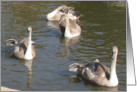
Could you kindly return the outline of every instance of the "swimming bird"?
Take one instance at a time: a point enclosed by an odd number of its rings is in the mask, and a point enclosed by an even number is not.
[[[86,64],[81,64],[75,63],[70,65],[69,67],[69,71],[75,72],[77,71],[81,74],[83,78],[92,83],[94,83],[101,86],[113,87],[117,86],[119,82],[118,79],[116,72],[116,65],[118,52],[118,48],[117,46],[113,46],[112,51],[113,52],[112,57],[111,66],[110,68],[105,65],[101,64],[97,58],[95,61],[94,61],[90,63]]]
[[[73,20],[69,18],[69,12],[72,12],[70,10],[66,10],[65,12],[66,13],[62,15],[59,23],[59,26],[62,33],[65,37],[75,37],[80,35],[81,33],[81,27],[75,22],[77,21],[73,21]]]
[[[65,5],[61,5],[63,6],[59,6],[58,8],[51,12],[47,14],[47,20],[54,21],[59,21],[62,15],[65,14],[65,10],[67,9],[71,10],[71,13],[70,11],[68,15],[69,17],[69,18],[73,20],[77,20],[82,14],[81,14],[77,12],[73,11],[74,7],[69,7]]]
[[[14,46],[14,51],[13,52],[14,56],[20,59],[31,60],[34,58],[35,58],[36,54],[34,46],[31,44],[33,43],[32,40],[32,27],[29,26],[28,29],[28,37],[23,39],[19,42],[18,41],[14,39],[10,39],[6,40],[6,45],[13,46]]]

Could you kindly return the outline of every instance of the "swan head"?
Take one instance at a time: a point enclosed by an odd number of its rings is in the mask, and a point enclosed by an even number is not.
[[[32,31],[32,27],[30,26],[28,26],[28,31]]]
[[[118,51],[118,47],[117,46],[113,46],[112,49],[112,51],[113,57],[111,58],[115,59],[117,55]]]
[[[63,10],[65,14],[69,15],[67,16],[72,20],[76,20],[78,19],[83,15],[79,13],[81,12],[76,11],[73,11],[74,8],[73,7],[69,7],[69,8]]]
[[[59,9],[68,8],[66,5],[62,5],[58,7]]]
[[[27,30],[28,34],[28,37],[31,37],[32,27],[30,26],[28,26],[28,32]]]
[[[61,12],[66,13],[67,10],[74,10],[74,7],[69,7],[65,5],[63,5],[59,7],[58,8]]]
[[[74,9],[74,7],[69,7],[65,5],[63,5],[59,6],[55,11],[57,12],[52,12],[47,15],[47,19],[50,19],[50,17],[52,21],[53,16],[56,16],[58,19],[59,21],[59,18],[62,16],[60,15],[67,14],[68,14],[69,18],[73,20],[74,20],[78,19],[81,15],[77,12],[73,11]]]
[[[118,47],[117,46],[113,46],[113,52],[118,52]]]
[[[65,13],[66,10],[68,10],[68,6],[64,5],[60,6],[58,8],[58,13],[63,13],[61,14]]]
[[[74,11],[70,10],[68,14],[69,18],[71,18],[73,20],[79,19],[79,18],[84,15],[80,14],[80,12],[76,11]]]
[[[99,59],[95,59],[94,62],[99,62]]]

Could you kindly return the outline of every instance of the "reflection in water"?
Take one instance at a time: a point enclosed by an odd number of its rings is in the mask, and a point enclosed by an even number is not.
[[[69,82],[73,83],[77,83],[81,82],[80,77],[77,75],[71,75],[69,78]]]
[[[65,44],[65,53],[62,53],[60,50],[60,56],[63,57],[68,57],[70,52],[69,50],[68,50],[70,46],[76,44],[78,41],[79,43],[79,41],[81,37],[81,36],[74,37],[70,38],[62,36],[60,39],[60,43],[63,44]],[[62,48],[61,47],[61,49],[62,49]]]
[[[60,39],[60,43],[62,43],[66,45],[66,46],[70,46],[75,44],[75,43],[79,42],[79,41],[81,37],[82,36],[72,37],[73,38],[63,37],[63,35]]]
[[[60,43],[63,44],[65,44],[65,53],[62,53],[60,50],[60,56],[63,57],[68,57],[70,52],[68,49],[69,49],[69,46],[73,45],[78,42],[81,37],[82,36],[72,37],[71,38],[65,37],[62,35],[60,39]],[[61,29],[59,27],[59,21],[47,21],[47,26],[50,26],[57,29]],[[62,49],[61,47],[60,49]]]
[[[83,82],[87,87],[91,88],[92,91],[93,89],[97,91],[118,91],[118,86],[114,87],[109,87],[99,86],[89,82],[83,78],[82,77],[80,74],[76,74],[78,75],[73,75],[69,77],[69,82],[74,83],[78,83],[82,81],[80,80],[81,78]]]
[[[60,56],[63,57],[68,57],[70,53],[69,49],[68,51],[69,47],[67,46],[65,46],[65,53],[62,53],[60,50],[63,48],[59,48]]]
[[[60,56],[63,57],[68,57],[70,53],[69,49],[68,51],[69,47],[69,46],[73,45],[78,42],[81,37],[82,36],[70,37],[72,38],[65,37],[62,35],[60,39],[60,43],[65,44],[65,53],[62,53],[60,50]],[[53,28],[60,29],[59,25],[59,21],[47,21],[47,26],[51,26]],[[61,48],[60,47],[60,49],[61,49]]]
[[[25,65],[28,69],[28,80],[27,87],[30,88],[31,88],[32,76],[32,60],[27,61],[21,60],[19,60],[19,63]]]

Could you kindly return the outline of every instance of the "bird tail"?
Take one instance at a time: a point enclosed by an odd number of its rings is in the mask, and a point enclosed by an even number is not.
[[[69,66],[69,71],[73,72],[77,72],[79,69],[80,68],[84,67],[83,66],[83,64],[74,63]]]
[[[5,41],[6,45],[9,46],[13,46],[19,43],[18,42],[18,41],[14,39],[9,39]]]

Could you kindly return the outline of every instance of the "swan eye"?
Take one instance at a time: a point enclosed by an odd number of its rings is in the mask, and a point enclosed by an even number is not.
[[[63,9],[59,10],[63,13],[65,13],[65,11]]]

